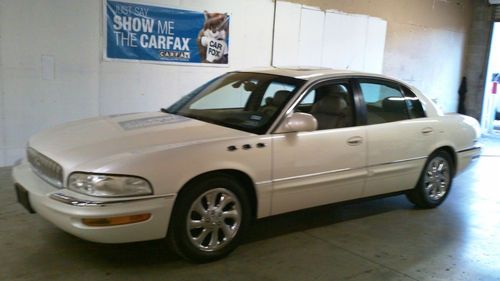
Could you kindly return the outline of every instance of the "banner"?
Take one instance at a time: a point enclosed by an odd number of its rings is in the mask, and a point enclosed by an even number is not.
[[[226,13],[200,12],[176,9],[124,2],[106,0],[105,5],[105,32],[106,36],[105,59],[115,59],[178,63],[187,63],[228,64],[229,42],[229,17]]]

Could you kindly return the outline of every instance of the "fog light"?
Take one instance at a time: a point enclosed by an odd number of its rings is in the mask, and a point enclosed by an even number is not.
[[[151,216],[151,214],[147,213],[148,214],[143,214],[124,216],[119,217],[101,218],[86,218],[82,219],[83,224],[87,225],[88,226],[108,226],[128,224],[140,222],[148,220]]]

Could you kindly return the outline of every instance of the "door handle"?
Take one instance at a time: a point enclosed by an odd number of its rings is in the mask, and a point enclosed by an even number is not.
[[[425,135],[429,134],[433,132],[433,129],[429,127],[425,128],[424,127],[421,131],[421,133]]]
[[[347,144],[351,146],[354,146],[359,145],[363,142],[363,138],[358,136],[354,137],[352,137],[347,140]]]

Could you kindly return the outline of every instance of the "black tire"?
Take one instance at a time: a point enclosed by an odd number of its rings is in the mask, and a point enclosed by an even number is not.
[[[210,262],[225,257],[237,247],[251,220],[251,207],[246,193],[242,185],[232,177],[222,174],[205,176],[197,179],[188,184],[178,195],[171,217],[167,239],[170,246],[177,254],[193,262]],[[201,203],[201,207],[197,208],[196,203]],[[210,206],[209,201],[213,202]]]
[[[454,174],[453,163],[452,159],[448,152],[443,150],[439,150],[430,155],[422,171],[418,182],[415,188],[407,192],[406,195],[409,201],[420,208],[435,208],[444,202],[451,190],[451,187]]]

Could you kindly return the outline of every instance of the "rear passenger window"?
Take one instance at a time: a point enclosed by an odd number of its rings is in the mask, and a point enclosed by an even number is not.
[[[403,87],[404,95],[405,93],[406,102],[411,119],[412,118],[421,118],[426,117],[426,115],[422,105],[420,101],[413,92],[405,87]]]
[[[405,97],[402,94],[398,86],[394,86],[389,84],[373,82],[361,82],[360,85],[367,108],[367,125],[399,121],[409,119],[408,111]]]

